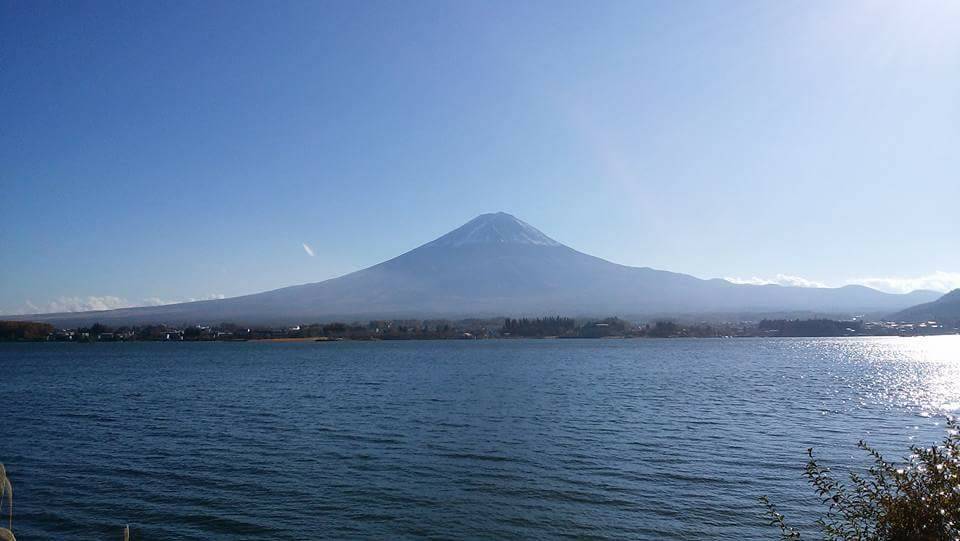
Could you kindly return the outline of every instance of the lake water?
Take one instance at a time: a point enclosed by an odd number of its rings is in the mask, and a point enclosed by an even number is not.
[[[960,411],[960,336],[926,338],[665,340],[593,340],[289,343],[0,344],[0,457],[16,490],[14,530],[20,539],[119,539],[123,524],[130,523],[134,539],[300,539],[334,538],[553,539],[561,537],[608,539],[772,539],[775,533],[761,519],[757,496],[768,494],[797,525],[811,522],[811,491],[802,478],[806,448],[813,447],[828,462],[843,467],[865,463],[855,444],[862,437],[898,458],[911,443],[931,443],[943,437],[943,413]]]

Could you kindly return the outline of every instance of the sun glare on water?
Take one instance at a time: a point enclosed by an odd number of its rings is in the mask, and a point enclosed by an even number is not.
[[[881,370],[885,380],[885,391],[890,399],[903,405],[911,405],[920,409],[923,416],[960,415],[960,336],[950,335],[892,339],[884,342],[886,352],[874,362],[886,364],[890,362],[890,356],[894,358],[895,369],[891,371]]]

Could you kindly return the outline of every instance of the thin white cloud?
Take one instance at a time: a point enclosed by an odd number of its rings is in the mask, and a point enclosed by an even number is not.
[[[724,278],[728,281],[739,284],[762,285],[768,285],[773,284],[785,286],[813,288],[820,288],[829,287],[825,283],[798,276],[783,274],[778,274],[772,278],[750,277],[751,278],[730,277]]]
[[[28,299],[21,308],[12,311],[10,315],[19,315],[49,313],[78,312],[109,310],[136,307],[160,306],[164,305],[205,300],[213,300],[226,298],[224,294],[209,294],[204,296],[181,299],[163,299],[156,297],[145,298],[138,302],[131,302],[124,298],[116,296],[63,296],[49,302],[37,304]]]
[[[156,297],[145,298],[144,300],[136,306],[158,306],[188,302],[192,302],[212,300],[217,300],[226,298],[224,294],[214,293],[198,297],[191,297],[180,299],[163,299]]]
[[[190,297],[185,301],[179,301],[182,302],[191,302],[213,300],[217,300],[224,299],[226,295],[220,294],[209,294],[204,296],[196,298]]]
[[[824,288],[822,287],[837,287],[845,285],[862,285],[885,292],[894,293],[907,293],[917,290],[930,290],[940,292],[947,292],[960,287],[960,273],[954,272],[937,271],[931,274],[913,277],[868,277],[847,279],[837,284],[831,284],[794,275],[778,274],[773,278],[757,277],[726,277],[728,281],[739,284],[763,285],[774,284],[786,286]]]
[[[960,288],[960,272],[953,272],[937,271],[931,274],[915,277],[873,277],[859,278],[848,280],[847,284],[858,284],[893,293],[905,293],[917,290],[931,290],[941,292],[945,292]]]
[[[310,257],[314,257],[315,253],[313,249],[308,244],[304,243],[302,243],[303,248],[304,250]]]
[[[23,313],[44,313],[77,312],[118,309],[132,306],[126,299],[120,297],[107,295],[108,296],[63,296],[47,303],[35,304],[28,299],[25,303],[25,310],[19,311]]]

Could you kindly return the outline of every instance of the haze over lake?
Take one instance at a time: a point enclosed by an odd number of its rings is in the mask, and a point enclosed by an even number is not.
[[[909,442],[929,444],[943,436],[943,413],[960,410],[960,336],[914,338],[675,340],[508,340],[459,342],[221,343],[0,344],[0,393],[5,399],[0,453],[16,483],[16,530],[20,538],[105,538],[129,522],[140,539],[453,538],[770,539],[773,533],[760,518],[757,497],[766,493],[802,526],[812,500],[801,475],[808,446],[834,465],[862,464],[854,443],[862,437],[898,458]]]

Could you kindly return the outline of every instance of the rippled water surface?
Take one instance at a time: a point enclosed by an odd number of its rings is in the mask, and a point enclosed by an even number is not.
[[[20,539],[117,539],[123,524],[130,523],[134,539],[494,538],[769,539],[774,535],[759,517],[758,496],[768,494],[798,525],[810,522],[810,492],[801,478],[805,449],[813,446],[824,459],[843,468],[864,463],[855,443],[860,437],[899,457],[910,443],[932,443],[943,435],[943,414],[960,409],[960,336],[899,339],[594,340],[340,343],[248,343],[0,344],[0,456],[16,489],[14,529]]]

